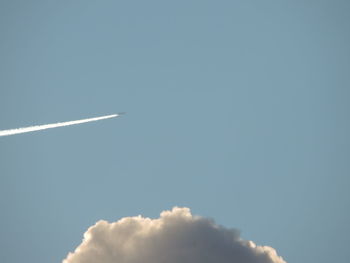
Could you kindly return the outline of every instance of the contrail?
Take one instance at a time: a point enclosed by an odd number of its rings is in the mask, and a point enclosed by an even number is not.
[[[0,136],[7,136],[17,134],[30,132],[42,130],[47,129],[60,127],[73,125],[96,121],[105,119],[117,117],[123,114],[124,113],[118,113],[120,114],[115,114],[98,117],[84,119],[72,121],[62,122],[60,122],[52,124],[39,125],[21,128],[5,130],[0,131]]]

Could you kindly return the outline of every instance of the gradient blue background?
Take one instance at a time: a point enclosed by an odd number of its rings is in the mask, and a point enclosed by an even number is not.
[[[161,211],[177,205],[190,207],[194,214],[213,217],[219,224],[240,229],[244,238],[274,247],[287,262],[312,263],[348,262],[350,237],[349,151],[350,17],[350,2],[345,0],[247,1],[35,1],[1,0],[0,5],[0,129],[6,129],[92,117],[126,111],[127,115],[119,118],[75,126],[0,138],[0,261],[6,263],[34,262],[38,263],[59,262],[80,243],[86,229],[100,219],[113,221],[126,216],[139,215],[157,217]]]

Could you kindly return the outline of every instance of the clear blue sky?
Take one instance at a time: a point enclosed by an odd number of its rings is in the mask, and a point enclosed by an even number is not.
[[[1,0],[0,5],[0,130],[91,117],[126,111],[127,115],[120,118],[33,133],[0,138],[0,261],[6,263],[34,262],[38,263],[59,262],[79,244],[86,229],[100,219],[113,221],[126,216],[139,215],[157,217],[161,211],[177,205],[190,207],[193,213],[214,218],[219,224],[240,229],[244,238],[273,247],[289,262],[310,263],[349,262],[348,246],[350,242],[350,178],[349,102],[350,68],[350,2],[345,0],[250,1],[52,1],[35,1]]]

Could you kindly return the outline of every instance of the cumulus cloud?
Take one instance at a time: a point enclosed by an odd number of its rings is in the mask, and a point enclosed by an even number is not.
[[[264,246],[258,246],[251,241],[242,240],[237,231],[220,226],[210,219],[192,215],[189,209],[175,207],[170,211],[163,211],[158,219],[145,218],[140,216],[123,218],[116,222],[111,223],[101,220],[87,230],[81,243],[73,253],[69,253],[62,263],[180,263],[286,263],[276,252],[272,247]]]

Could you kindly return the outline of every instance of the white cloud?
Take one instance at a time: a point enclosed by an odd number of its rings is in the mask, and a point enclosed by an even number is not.
[[[218,225],[209,219],[197,216],[193,216],[188,208],[180,208],[176,207],[169,211],[163,211],[158,219],[144,218],[140,216],[136,217],[127,217],[112,223],[101,220],[87,230],[81,243],[73,253],[69,253],[63,263],[180,263],[286,263],[276,252],[273,248],[266,246],[257,246],[251,241],[242,240],[236,230],[228,229]]]

